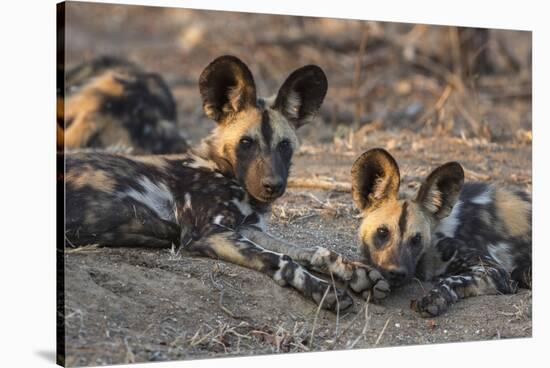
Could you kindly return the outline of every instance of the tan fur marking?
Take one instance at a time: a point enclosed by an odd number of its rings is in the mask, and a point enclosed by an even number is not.
[[[265,149],[261,133],[261,129],[262,113],[260,109],[253,108],[251,109],[246,109],[236,114],[228,121],[217,126],[214,130],[210,137],[213,142],[212,146],[216,148],[217,154],[221,157],[226,157],[225,152],[229,152],[230,157],[228,157],[231,162],[236,162],[236,149],[241,138],[246,135],[260,142],[262,149]],[[284,138],[289,139],[294,150],[298,148],[299,143],[294,129],[286,119],[277,111],[269,109],[269,114],[273,131],[272,149]]]
[[[398,218],[401,211],[402,201],[396,200],[389,200],[384,203],[384,205],[369,211],[370,210],[365,211],[360,230],[361,237],[370,236],[380,225],[385,224],[393,234],[398,228]]]
[[[399,256],[401,243],[419,232],[424,240],[424,244],[428,244],[431,236],[431,223],[428,217],[424,212],[419,204],[408,200],[407,221],[407,226],[401,239],[399,224],[399,220],[402,210],[404,200],[387,199],[382,206],[364,212],[364,217],[359,230],[360,238],[363,244],[371,244],[374,236],[378,228],[383,225],[387,227],[390,233],[390,238],[382,250],[370,250],[371,258],[375,265],[390,269],[399,265]]]
[[[263,264],[260,259],[256,258],[249,259],[242,254],[231,239],[228,238],[233,234],[216,234],[209,237],[207,241],[208,245],[221,260],[227,261],[256,270],[260,270],[263,268]]]
[[[225,156],[223,151],[226,146],[233,148],[228,151],[231,155],[230,159],[233,163],[236,160],[235,151],[239,141],[245,133],[255,139],[259,139],[260,135],[260,131],[261,115],[259,109],[246,109],[234,115],[232,121],[220,125],[215,129],[213,133],[217,140],[215,145],[218,149],[218,153],[221,157]]]
[[[394,257],[395,249],[400,240],[399,235],[398,220],[401,212],[402,202],[397,200],[389,199],[381,206],[370,211],[366,211],[359,231],[361,239],[365,239],[365,243],[370,244],[379,226],[384,225],[387,227],[390,233],[390,238],[383,251],[371,252],[372,261],[379,266],[383,265],[389,267],[395,264]]]
[[[60,124],[62,129],[63,127],[64,129],[63,124],[64,116],[65,112],[64,103],[64,99],[60,97],[57,97],[56,100],[56,118],[59,126]]]
[[[57,147],[58,150],[63,149],[64,145],[64,131],[57,122],[56,124],[56,128],[57,127],[56,131],[56,135]]]
[[[133,158],[137,161],[153,165],[159,167],[157,168],[165,169],[168,167],[168,163],[165,157],[156,155],[148,155],[144,156],[136,156]]]
[[[531,228],[529,224],[529,212],[531,207],[530,204],[522,200],[510,191],[500,188],[495,190],[495,205],[498,217],[504,224],[509,235],[514,236],[518,236],[527,235]]]
[[[66,173],[66,182],[72,184],[75,188],[79,189],[87,185],[97,190],[108,192],[113,191],[116,183],[113,179],[108,176],[105,171],[93,169],[93,168],[89,166],[85,166],[82,171],[71,170]]]

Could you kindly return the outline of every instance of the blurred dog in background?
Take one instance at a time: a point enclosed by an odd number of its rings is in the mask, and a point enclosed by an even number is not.
[[[65,149],[70,150],[87,148],[116,150],[134,154],[151,153],[173,153],[185,151],[188,147],[185,137],[177,126],[177,109],[172,93],[163,79],[159,74],[147,72],[135,64],[126,60],[109,56],[103,56],[83,63],[67,71],[64,75],[64,88],[59,88],[57,92],[57,151]],[[64,72],[57,70],[62,77]]]

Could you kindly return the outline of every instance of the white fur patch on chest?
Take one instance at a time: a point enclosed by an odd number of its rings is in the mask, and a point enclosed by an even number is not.
[[[217,169],[216,165],[213,161],[204,159],[200,157],[195,155],[192,155],[188,158],[192,161],[184,164],[187,167],[196,169],[201,168],[211,170],[213,171]]]
[[[231,200],[231,204],[232,203],[237,207],[241,214],[245,217],[252,214],[254,211],[246,199],[248,198],[245,195],[245,199],[241,201],[235,198]]]
[[[264,232],[268,231],[267,230],[267,224],[266,215],[264,214],[260,214],[259,216],[259,220],[257,224],[255,225],[259,228]]]
[[[457,201],[450,214],[440,222],[436,230],[436,233],[439,232],[443,234],[447,237],[454,237],[457,229],[460,224],[460,220],[459,217],[463,203],[459,200]]]
[[[260,212],[258,212],[253,209],[248,201],[249,196],[245,194],[245,198],[243,200],[239,200],[235,198],[229,201],[236,206],[242,216],[246,218],[247,217],[254,214],[257,216],[258,220],[254,225],[263,231],[267,231],[266,215]]]
[[[155,212],[162,219],[170,221],[175,221],[174,204],[174,199],[172,193],[164,183],[151,181],[148,177],[143,176],[138,181],[138,182],[144,190],[140,192],[132,188],[123,193],[122,195],[128,196],[145,205]]]
[[[499,242],[495,244],[489,244],[487,248],[489,253],[493,259],[495,259],[506,271],[511,272],[514,266],[514,259],[513,259],[510,245],[504,242]]]

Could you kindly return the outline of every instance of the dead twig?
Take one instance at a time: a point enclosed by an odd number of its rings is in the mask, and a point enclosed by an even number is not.
[[[376,130],[380,128],[382,128],[383,125],[381,120],[376,120],[371,123],[367,124],[365,124],[354,133],[354,138],[357,138],[365,136],[371,132]]]
[[[465,88],[463,83],[459,76],[456,75],[443,66],[433,61],[427,57],[420,55],[415,55],[414,60],[413,58],[412,63],[431,72],[432,73],[437,76],[444,79],[447,83],[453,86],[453,88],[461,94],[464,92]]]
[[[83,253],[90,252],[88,253],[98,252],[100,251],[99,246],[99,244],[92,244],[88,245],[74,248],[65,248],[65,253],[67,254],[80,253],[85,252]]]
[[[310,333],[309,349],[311,350],[313,342],[314,334],[316,327],[318,316],[320,312],[322,306],[326,297],[327,296],[330,289],[330,285],[328,285],[326,290],[318,306],[314,319],[311,334]]]
[[[419,118],[415,121],[414,125],[417,125],[426,121],[442,109],[444,105],[450,96],[453,90],[452,84],[447,84],[447,85],[438,99],[434,105]]]
[[[127,337],[126,336],[123,340],[126,351],[125,358],[125,363],[134,363],[135,361],[135,355],[129,345],[127,339]]]
[[[333,273],[329,270],[333,287],[334,292],[336,300],[337,308],[336,316],[335,335],[336,336],[338,335],[339,325],[340,311],[339,300],[338,298],[336,286],[334,278]]]
[[[463,75],[461,57],[461,53],[459,35],[457,27],[448,27],[449,35],[449,39],[451,47],[451,55],[453,70],[454,74],[461,77]]]
[[[214,329],[212,329],[205,335],[201,337],[200,338],[200,334],[202,331],[202,324],[197,331],[189,341],[191,347],[198,345],[207,339],[214,333]]]
[[[387,320],[377,339],[374,346],[377,346],[379,343],[388,325],[391,318],[391,315]]]
[[[361,338],[365,336],[369,323],[370,317],[369,319],[368,312],[368,308],[369,304],[367,299],[367,304],[365,308],[365,323],[361,332],[357,337],[352,343],[349,347],[349,349],[352,349],[358,342]],[[369,300],[370,298],[370,293],[368,298]]]
[[[311,179],[301,178],[292,178],[288,180],[288,187],[299,188],[318,189],[349,193],[351,190],[351,184],[346,182],[340,182],[327,180],[316,178]]]
[[[341,337],[345,335],[354,324],[358,317],[362,314],[362,310],[367,308],[369,303],[371,294],[369,292],[367,299],[367,300],[364,306],[353,318],[334,340],[330,345],[329,349],[333,349],[339,341]]]
[[[237,318],[237,317],[234,313],[224,306],[223,307],[223,302],[224,290],[221,290],[220,295],[219,302],[218,304],[221,310],[228,314],[229,316],[233,318]]]
[[[464,173],[465,171],[466,176],[474,180],[488,181],[491,177],[489,175],[476,172],[470,169],[464,168]]]

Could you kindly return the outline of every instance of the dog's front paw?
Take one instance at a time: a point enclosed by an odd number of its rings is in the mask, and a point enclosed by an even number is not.
[[[390,292],[390,284],[382,275],[379,271],[372,267],[359,262],[353,262],[354,271],[353,272],[352,278],[349,283],[350,288],[355,292],[361,295],[366,299],[370,298],[376,300],[380,300],[386,298]]]
[[[329,310],[333,312],[342,311],[348,308],[353,305],[353,298],[344,290],[329,284],[323,282],[318,285],[317,290],[313,291],[312,296],[313,300],[318,304],[322,303],[321,308],[324,309]]]
[[[442,294],[436,288],[427,294],[418,301],[416,300],[411,300],[410,306],[412,310],[418,313],[423,317],[427,318],[439,316],[440,315],[447,311],[449,304]]]

